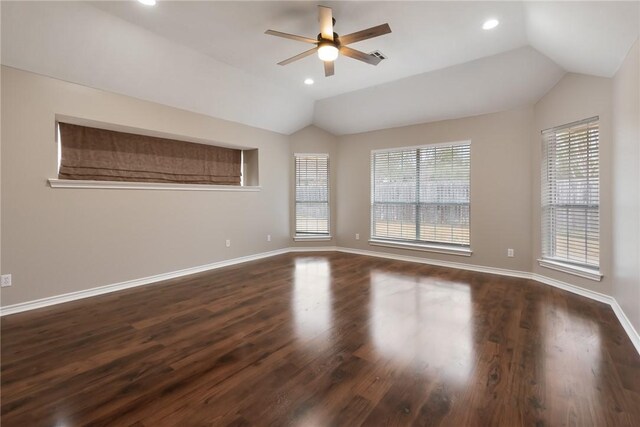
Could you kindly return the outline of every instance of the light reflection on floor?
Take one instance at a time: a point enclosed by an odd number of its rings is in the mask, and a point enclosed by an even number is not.
[[[326,333],[328,339],[333,320],[332,315],[331,272],[328,260],[315,257],[295,259],[294,284],[292,303],[292,307],[294,322],[294,329],[297,337],[302,340],[308,341]],[[310,342],[315,344],[320,340],[316,339]]]
[[[546,307],[538,313],[544,332],[540,335],[543,339],[544,358],[545,388],[552,391],[553,398],[547,401],[549,411],[561,410],[569,406],[580,408],[589,408],[593,411],[601,411],[601,407],[591,403],[606,400],[616,401],[620,396],[606,396],[609,390],[603,390],[603,385],[607,384],[606,369],[601,342],[601,333],[598,319],[589,318],[564,306],[555,304]],[[605,413],[593,413],[594,419],[605,419]]]
[[[391,358],[395,362],[405,366],[410,364],[421,365],[430,370],[434,369],[453,384],[464,385],[471,374],[475,357],[472,339],[472,308],[470,291],[468,285],[445,281],[440,281],[436,278],[420,278],[394,273],[371,271],[371,332],[374,345],[383,357]]]

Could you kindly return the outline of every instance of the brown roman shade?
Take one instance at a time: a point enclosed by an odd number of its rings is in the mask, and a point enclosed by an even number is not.
[[[61,142],[61,160],[59,172],[59,179],[81,180],[117,181],[204,184],[241,185],[241,150],[225,148],[190,142],[119,132],[64,123],[59,123]]]

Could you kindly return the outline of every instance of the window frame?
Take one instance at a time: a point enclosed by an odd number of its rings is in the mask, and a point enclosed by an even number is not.
[[[332,240],[331,199],[331,166],[329,153],[321,153],[297,152],[293,154],[293,188],[294,197],[293,216],[293,241],[327,241]],[[297,173],[297,157],[311,157],[313,156],[326,158],[327,164],[327,202],[327,233],[309,234],[298,234],[297,213],[298,200],[297,199],[297,185],[296,181]]]
[[[411,146],[395,147],[371,150],[369,158],[370,184],[369,229],[369,244],[372,246],[379,246],[447,254],[465,256],[470,256],[474,253],[471,248],[471,153],[472,140],[462,140],[460,141],[444,142]],[[374,185],[375,179],[374,172],[374,157],[376,153],[397,152],[412,150],[429,149],[441,147],[455,147],[458,146],[469,146],[469,200],[467,204],[469,215],[469,241],[468,245],[431,241],[407,240],[382,238],[374,236],[374,205],[375,189]],[[417,201],[414,205],[418,206],[421,204]]]
[[[541,234],[540,257],[538,261],[539,266],[600,282],[603,276],[601,272],[601,245],[602,241],[601,232],[601,177],[600,156],[601,152],[600,135],[600,119],[598,115],[588,118],[571,122],[541,131],[541,152],[540,201],[540,230]],[[547,203],[547,198],[554,199],[553,195],[547,196],[545,191],[552,191],[557,193],[556,184],[550,182],[549,146],[550,140],[544,135],[551,132],[555,134],[554,144],[559,133],[568,131],[581,125],[587,127],[595,125],[598,129],[597,146],[598,159],[597,166],[598,181],[597,204],[598,234],[598,266],[555,256],[556,252],[552,255],[546,254],[545,241],[557,239],[557,234],[550,220],[545,220],[546,210],[550,207],[567,207],[581,208],[587,210],[594,210],[593,203],[573,203],[569,205],[565,203]],[[587,233],[589,225],[585,220],[585,233]],[[545,190],[545,186],[555,188],[552,190]],[[569,147],[572,140],[570,136],[568,144]],[[585,150],[589,153],[589,146]],[[589,143],[587,135],[587,146]]]

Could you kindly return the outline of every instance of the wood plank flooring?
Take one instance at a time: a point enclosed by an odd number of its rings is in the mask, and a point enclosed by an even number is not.
[[[640,426],[640,358],[608,306],[531,281],[334,252],[283,255],[174,280],[2,318],[1,426],[283,426],[380,426],[395,425],[448,426]]]

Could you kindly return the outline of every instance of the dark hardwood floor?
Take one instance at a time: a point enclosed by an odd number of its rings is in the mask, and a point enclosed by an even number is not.
[[[609,306],[530,281],[334,252],[284,255],[183,278],[2,318],[1,426],[205,426],[246,425],[347,426],[419,425],[432,426],[640,426],[640,359]]]

